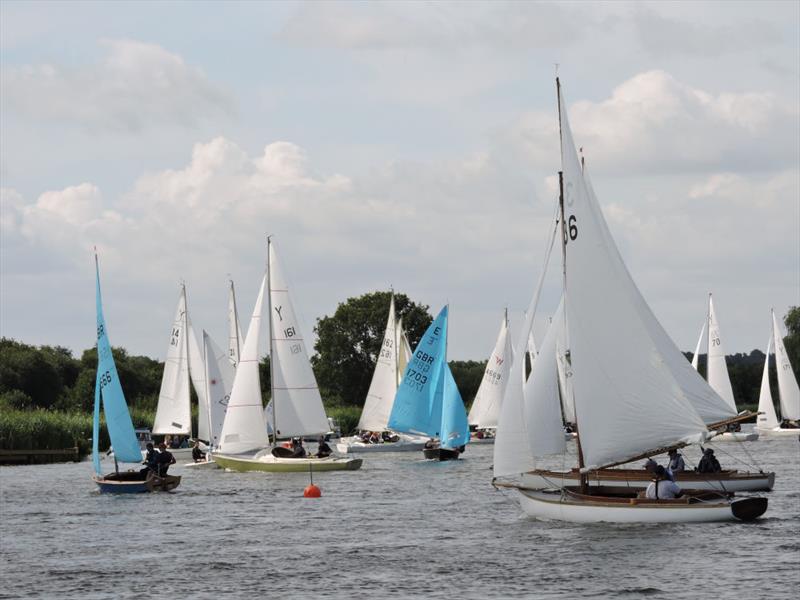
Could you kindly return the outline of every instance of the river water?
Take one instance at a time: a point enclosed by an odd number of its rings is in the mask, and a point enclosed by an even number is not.
[[[0,598],[423,598],[427,599],[506,598],[790,598],[800,589],[800,446],[794,438],[738,444],[716,444],[717,454],[724,466],[736,465],[732,456],[778,474],[767,514],[757,522],[678,525],[578,525],[525,519],[512,492],[494,490],[491,484],[492,445],[470,445],[462,460],[446,463],[424,462],[420,452],[367,456],[361,471],[317,474],[314,479],[323,492],[320,500],[301,497],[309,476],[302,474],[229,473],[217,470],[174,469],[184,480],[175,493],[120,496],[98,494],[91,480],[91,463],[0,468]],[[688,450],[686,459],[699,459],[699,452]],[[571,466],[571,457],[550,464]]]

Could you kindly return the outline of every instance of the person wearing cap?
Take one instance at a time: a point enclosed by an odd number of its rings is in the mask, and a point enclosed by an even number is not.
[[[645,495],[646,499],[673,499],[679,497],[682,493],[680,487],[673,481],[667,478],[666,470],[663,466],[657,465],[654,471],[654,477],[652,481],[647,487]]]
[[[167,446],[163,441],[159,445],[159,452],[157,456],[157,474],[160,478],[166,476],[170,465],[175,464],[176,461],[173,455],[167,450]]]
[[[714,455],[714,451],[710,448],[703,449],[703,455],[698,464],[696,469],[698,473],[717,473],[722,470],[720,464]]]
[[[685,469],[685,463],[682,455],[674,448],[669,451],[669,461],[668,468],[673,474],[676,473],[683,472]]]

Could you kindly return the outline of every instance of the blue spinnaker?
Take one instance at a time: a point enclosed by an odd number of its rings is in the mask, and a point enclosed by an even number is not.
[[[97,346],[98,362],[96,386],[101,391],[103,407],[110,439],[114,452],[116,460],[123,462],[141,462],[142,456],[117,372],[113,357],[110,343],[108,338],[103,314],[99,275],[99,267],[96,260],[97,286],[96,291],[97,331]],[[99,412],[96,405],[95,419],[99,420]],[[99,466],[95,463],[95,467],[99,472]]]
[[[462,399],[448,364],[445,361],[442,365],[443,394],[440,433],[440,446],[444,448],[457,448],[467,444],[469,440],[469,429],[467,415]]]
[[[446,357],[446,348],[448,309],[446,305],[426,331],[416,349],[406,368],[403,379],[397,391],[387,427],[391,430],[438,437],[441,425],[442,391],[442,366]]]

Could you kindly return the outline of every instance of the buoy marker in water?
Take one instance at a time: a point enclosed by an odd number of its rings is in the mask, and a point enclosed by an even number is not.
[[[303,494],[305,498],[321,498],[321,492],[320,488],[313,484],[313,472],[312,465],[310,462],[309,464],[310,484],[305,488]]]

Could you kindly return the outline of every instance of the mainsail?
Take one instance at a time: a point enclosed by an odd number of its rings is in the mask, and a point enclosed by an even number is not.
[[[726,361],[719,324],[715,312],[712,297],[709,293],[708,320],[708,342],[707,379],[708,383],[725,401],[735,413],[736,407]]]
[[[502,321],[496,342],[493,351],[488,360],[483,377],[469,413],[468,420],[469,424],[482,428],[489,428],[496,427],[503,397],[511,368],[513,353],[508,323],[507,312]]]
[[[691,363],[692,367],[696,370],[698,370],[699,364],[699,355],[703,338],[704,337],[707,321],[702,325],[700,334],[698,339],[693,357]]]
[[[773,336],[771,331],[768,342],[762,375],[759,398],[758,409],[757,426],[764,429],[770,429],[778,427],[779,425],[770,389],[769,378],[769,359],[772,343]]]
[[[358,424],[358,429],[362,431],[382,431],[386,429],[398,384],[398,369],[399,355],[404,349],[398,348],[399,342],[395,311],[394,297],[392,296],[390,303],[389,313],[383,339],[366,400]]]
[[[186,294],[185,287],[181,286],[178,303],[170,332],[157,408],[152,433],[157,434],[168,434],[191,435],[190,393],[189,382],[187,329]]]
[[[781,410],[782,419],[796,420],[800,419],[800,392],[783,340],[782,331],[773,309],[772,313],[773,329],[777,375]]]
[[[244,342],[239,321],[235,295],[234,284],[231,279],[229,290],[228,317],[229,328],[228,343],[228,354],[231,365],[235,368],[238,364],[240,357],[242,347]]]
[[[306,436],[328,432],[329,426],[319,390],[309,360],[305,344],[291,300],[287,283],[273,244],[270,240],[269,247],[269,272],[271,355],[272,385],[272,418],[278,437]],[[250,333],[248,332],[246,347],[250,342]]]
[[[93,433],[93,463],[96,473],[100,474],[100,464],[98,443],[99,435],[100,401],[102,397],[102,406],[105,416],[106,424],[116,460],[123,462],[140,462],[142,457],[115,364],[104,318],[99,277],[99,263],[95,254],[96,270],[96,306],[97,352],[98,361],[96,376]]]
[[[268,447],[267,434],[260,385],[258,344],[260,333],[263,300],[267,283],[266,274],[262,281],[254,308],[245,342],[237,369],[220,438],[221,442],[219,450],[229,454],[243,453]]]
[[[207,405],[206,403],[206,417],[201,410],[199,417],[198,438],[209,441],[214,449],[218,446],[235,375],[235,370],[229,359],[229,353],[219,347],[207,333],[203,330],[204,357]]]

